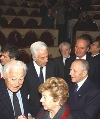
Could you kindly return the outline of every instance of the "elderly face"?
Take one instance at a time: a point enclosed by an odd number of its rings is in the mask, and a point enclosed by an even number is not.
[[[11,90],[13,92],[17,92],[22,86],[24,79],[24,70],[22,69],[17,68],[19,69],[12,69],[8,71],[5,77],[5,81],[6,85],[10,91]]]
[[[45,110],[51,111],[55,111],[57,108],[57,103],[59,102],[55,102],[54,103],[53,98],[50,94],[50,91],[48,90],[44,91],[42,93],[42,99],[41,97],[40,101],[42,104]]]
[[[88,45],[86,41],[82,39],[78,40],[77,41],[75,47],[75,52],[76,56],[80,58],[81,59],[85,54],[86,56],[86,53],[89,49]]]
[[[71,50],[68,46],[64,45],[62,45],[61,49],[61,53],[63,57],[67,58],[70,54]]]
[[[9,56],[9,52],[6,52],[2,53],[1,51],[1,56],[2,54],[1,58],[0,56],[1,64],[4,65],[14,59],[15,58],[10,58]]]
[[[48,60],[48,51],[46,50],[38,50],[37,53],[38,54],[37,57],[32,56],[35,62],[36,62],[38,66],[45,66],[47,64]]]
[[[77,83],[83,80],[87,75],[87,71],[83,71],[82,68],[82,63],[78,61],[77,62],[73,62],[71,65],[70,69],[70,73],[72,82]]]

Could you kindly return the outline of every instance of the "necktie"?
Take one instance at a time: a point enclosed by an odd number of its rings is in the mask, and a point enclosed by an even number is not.
[[[78,88],[78,86],[79,85],[75,84],[74,93],[76,93]]]
[[[42,71],[43,67],[40,67],[40,73],[39,78],[41,83],[44,83],[43,72]]]
[[[21,111],[18,99],[15,92],[14,94],[13,92],[13,102],[15,114],[16,119],[19,118],[17,117],[21,115]]]

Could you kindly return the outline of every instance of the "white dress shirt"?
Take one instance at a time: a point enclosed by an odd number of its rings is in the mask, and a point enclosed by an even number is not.
[[[82,59],[86,60],[86,55],[84,55],[81,59]],[[79,57],[76,57],[76,59],[80,59]]]
[[[40,72],[40,66],[37,65],[35,61],[33,61],[34,66],[36,70],[38,76],[39,78]],[[43,75],[44,81],[45,83],[46,77],[46,66],[43,66],[43,70],[41,71],[43,71]]]
[[[86,78],[76,84],[78,85],[77,92],[86,80],[88,76]]]
[[[20,91],[19,90],[16,94],[17,98],[18,98],[21,111],[22,115],[24,115],[24,110],[23,106],[22,99]],[[13,94],[8,88],[8,91],[10,98],[13,109],[14,111],[13,98]]]
[[[3,67],[0,62],[0,78],[4,77],[3,76],[3,72],[2,74],[3,68]]]

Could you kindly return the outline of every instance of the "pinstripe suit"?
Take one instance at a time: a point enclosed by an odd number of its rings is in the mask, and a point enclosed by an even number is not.
[[[15,119],[14,114],[14,113],[11,101],[8,93],[6,85],[4,79],[0,79],[0,119]],[[22,100],[24,109],[24,113],[27,118],[28,115],[27,100],[28,99],[24,97],[26,97],[25,91],[26,92],[24,88],[25,87],[21,88],[20,92],[21,91]]]

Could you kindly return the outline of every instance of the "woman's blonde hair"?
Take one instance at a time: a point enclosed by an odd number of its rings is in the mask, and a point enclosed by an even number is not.
[[[41,84],[38,89],[41,94],[43,91],[49,90],[52,97],[53,97],[53,101],[56,102],[59,98],[60,100],[60,105],[64,105],[62,104],[66,103],[68,97],[69,91],[68,85],[67,85],[66,81],[61,78],[57,77],[51,77],[47,79],[45,83]]]

